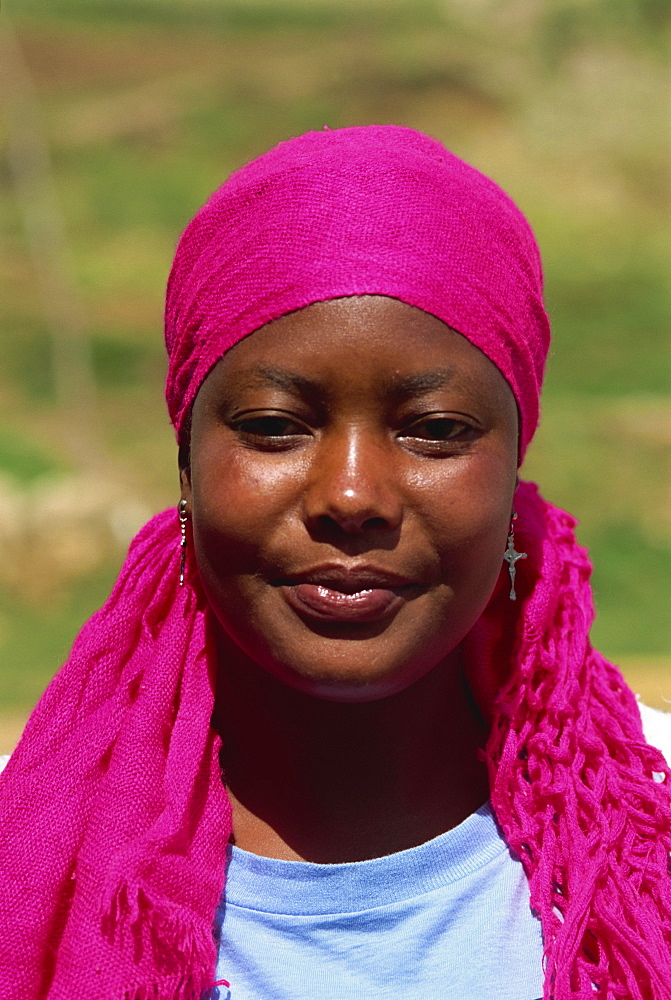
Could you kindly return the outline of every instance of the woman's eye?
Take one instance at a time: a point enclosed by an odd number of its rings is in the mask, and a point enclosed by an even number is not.
[[[402,434],[403,437],[409,437],[427,441],[444,442],[454,440],[462,436],[470,429],[469,425],[456,419],[444,417],[433,417],[418,422],[405,429]]]
[[[285,438],[305,434],[307,429],[288,417],[277,415],[266,415],[243,418],[235,421],[235,429],[245,435],[260,439]]]

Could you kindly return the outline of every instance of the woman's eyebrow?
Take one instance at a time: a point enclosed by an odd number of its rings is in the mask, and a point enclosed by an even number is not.
[[[441,368],[412,374],[390,381],[387,391],[397,405],[431,392],[449,387],[455,390],[464,392],[481,405],[489,404],[497,392],[496,386],[488,380],[480,379],[456,366],[446,366]]]
[[[389,379],[389,389],[397,398],[403,399],[442,388],[454,381],[460,374],[457,369],[448,366],[440,369],[417,373],[405,376],[399,379]]]
[[[438,369],[415,373],[400,377],[390,376],[386,381],[385,391],[398,402],[455,384],[481,391],[476,380],[472,379],[468,374],[453,366],[445,366]],[[316,405],[323,402],[324,390],[319,382],[293,371],[269,364],[261,363],[243,375],[237,384],[252,387],[271,385],[301,397],[307,402]]]
[[[322,391],[319,383],[295,372],[269,364],[259,364],[247,373],[247,378],[242,380],[245,384],[251,385],[268,383],[288,391],[308,395]],[[388,391],[402,397],[415,395],[441,388],[454,380],[460,373],[452,367],[445,367],[440,369],[408,375],[398,378],[391,376],[388,380]]]
[[[267,364],[259,364],[247,373],[247,378],[242,380],[243,384],[251,387],[269,384],[305,398],[309,402],[318,402],[323,396],[323,390],[319,383],[295,372]]]

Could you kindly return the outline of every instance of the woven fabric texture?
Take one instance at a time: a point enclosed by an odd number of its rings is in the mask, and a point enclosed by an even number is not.
[[[284,143],[236,172],[208,201],[182,235],[168,285],[166,309],[166,343],[170,359],[166,394],[171,417],[180,432],[203,378],[230,346],[272,319],[317,301],[357,294],[388,295],[433,314],[478,346],[502,372],[515,394],[521,418],[520,449],[524,452],[538,422],[538,401],[549,340],[549,324],[543,307],[541,263],[535,239],[523,215],[496,184],[443,148],[437,141],[409,129],[387,126],[318,131]]]

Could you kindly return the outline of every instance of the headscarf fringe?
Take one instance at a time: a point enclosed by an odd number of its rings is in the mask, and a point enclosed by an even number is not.
[[[164,897],[152,892],[148,886],[124,881],[103,893],[101,918],[103,931],[116,946],[136,946],[146,938],[150,943],[158,966],[181,964],[190,969],[207,967],[212,951],[212,936],[192,912],[171,902]]]
[[[212,987],[211,980],[204,981],[190,974],[185,974],[177,977],[170,977],[157,982],[131,987],[124,992],[122,1000],[218,1000],[219,992],[216,987]]]
[[[570,521],[523,486],[518,503],[521,542],[532,549],[533,539],[524,539],[522,509],[542,503],[547,521],[546,538],[554,540],[556,551],[537,559],[541,578],[539,592],[553,593],[555,602],[541,636],[520,635],[516,669],[500,699],[487,750],[494,809],[511,847],[520,856],[529,877],[532,907],[540,914],[547,953],[545,1000],[621,1000],[669,1000],[671,993],[671,885],[668,862],[671,845],[671,773],[660,752],[645,743],[634,698],[617,670],[586,643],[586,627],[592,617],[586,558],[571,536]],[[526,616],[534,619],[536,594],[530,596]]]

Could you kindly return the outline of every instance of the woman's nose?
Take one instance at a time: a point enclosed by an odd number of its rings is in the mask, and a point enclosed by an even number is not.
[[[304,497],[304,515],[309,528],[336,526],[344,533],[358,534],[371,530],[392,530],[399,527],[403,516],[403,506],[399,484],[395,482],[393,465],[384,442],[376,440],[373,434],[351,432],[347,434],[330,434],[315,454],[311,469],[310,481]]]

